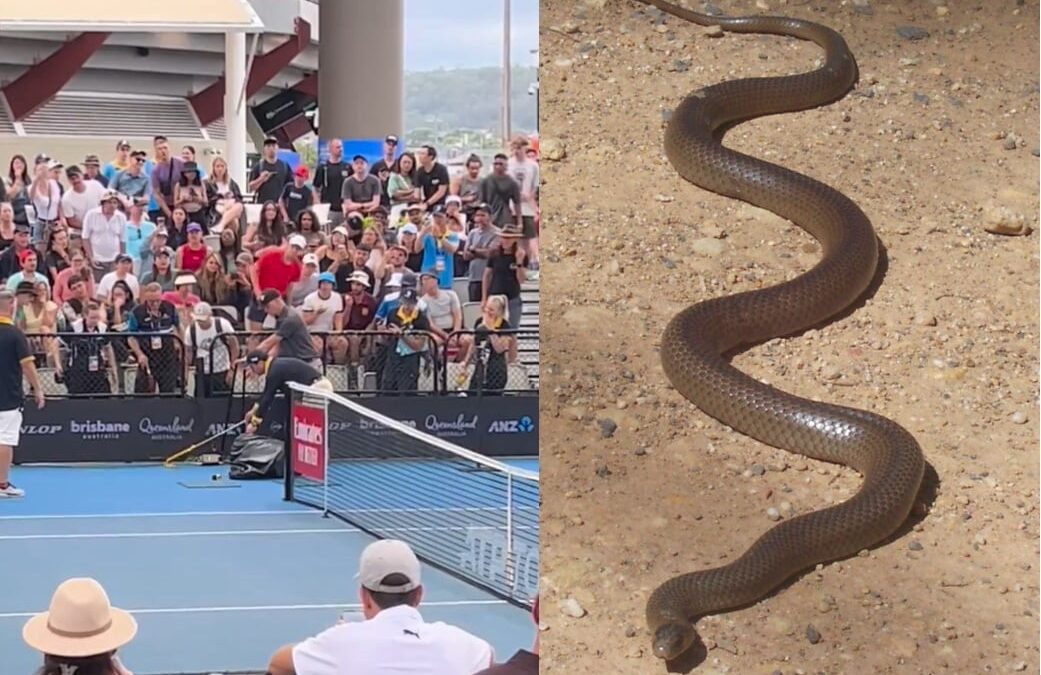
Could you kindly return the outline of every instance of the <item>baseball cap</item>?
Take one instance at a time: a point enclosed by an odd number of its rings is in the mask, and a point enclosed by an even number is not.
[[[21,250],[17,253],[17,257],[19,262],[24,264],[27,259],[31,257],[37,257],[39,252],[34,248],[29,248]]]
[[[115,260],[116,263],[133,262],[133,258],[125,253],[118,254]]]
[[[362,160],[367,162],[367,158],[363,155],[359,154],[357,154],[353,156],[352,161]]]
[[[187,233],[197,232],[201,233],[202,229],[200,225],[196,223],[189,223],[186,228]]]
[[[313,253],[308,253],[303,256],[302,261],[303,265],[311,265],[318,266],[319,262],[317,256]]]
[[[262,294],[260,301],[261,306],[265,306],[273,301],[282,298],[281,294],[277,290],[273,289],[266,289]]]
[[[442,217],[446,217],[446,211],[442,205],[439,205],[433,209],[432,214],[435,217],[441,216]]]
[[[409,301],[414,302],[418,300],[418,295],[415,289],[410,287],[405,287],[401,292],[400,298],[402,302]]]
[[[363,587],[371,591],[389,593],[407,593],[421,586],[421,564],[412,549],[404,541],[387,539],[374,542],[364,549],[360,558],[357,578]],[[409,582],[402,585],[386,585],[382,582],[389,576],[394,574],[404,576]]]
[[[168,247],[164,247],[157,251],[156,255],[159,256],[174,257],[175,253],[172,248]]]
[[[255,261],[251,253],[247,251],[244,251],[239,253],[236,257],[236,263],[247,264],[251,264]]]
[[[419,277],[429,277],[435,279],[439,279],[438,273],[432,269],[428,268],[421,271]]]
[[[207,318],[211,317],[213,313],[211,305],[205,302],[199,302],[194,307],[192,311],[194,318]]]
[[[15,290],[16,295],[22,295],[24,294],[35,295],[35,286],[33,282],[29,281],[22,281],[17,284],[16,291]]]
[[[336,279],[334,274],[330,272],[323,272],[318,276],[318,280],[319,284],[325,282],[335,285],[336,283]]]
[[[418,230],[414,224],[408,223],[400,228],[399,231],[404,234],[417,234]]]
[[[156,236],[166,238],[168,237],[168,232],[166,228],[159,227],[155,229],[153,236]]]
[[[345,226],[341,225],[333,229],[332,232],[341,234],[345,236],[350,236],[349,230]]]
[[[252,350],[245,356],[245,362],[248,364],[253,365],[267,361],[268,356],[267,353],[261,350]]]
[[[276,138],[272,137],[269,136],[264,139],[263,144],[264,146],[273,145],[278,145],[278,141]]]
[[[398,136],[392,134],[391,135],[387,135],[385,138],[385,142],[390,143],[397,145],[399,142]]]
[[[309,171],[307,167],[300,164],[294,171],[294,175],[298,177],[307,178],[309,175]]]
[[[476,206],[475,211],[482,211],[488,214],[492,213],[491,212],[490,207],[486,203],[482,202]]]
[[[451,203],[455,203],[461,205],[462,203],[461,197],[457,195],[451,195],[446,198],[445,203],[447,204]]]
[[[116,147],[117,151],[118,149],[127,148],[127,149],[131,148],[131,144],[126,139],[122,139],[117,142]]]
[[[83,162],[84,166],[100,166],[100,161],[99,157],[95,154],[87,154]]]
[[[301,249],[307,249],[307,241],[301,234],[295,234],[290,236],[288,242],[290,247],[295,247]]]

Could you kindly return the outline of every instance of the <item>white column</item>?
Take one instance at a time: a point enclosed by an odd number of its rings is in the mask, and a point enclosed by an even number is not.
[[[230,32],[225,34],[225,74],[224,117],[226,128],[226,158],[230,178],[234,179],[243,191],[247,191],[246,168],[247,109],[244,94],[244,87],[246,72],[246,35],[242,32]]]

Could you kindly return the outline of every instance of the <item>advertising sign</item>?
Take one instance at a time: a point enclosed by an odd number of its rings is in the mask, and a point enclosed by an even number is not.
[[[325,482],[327,458],[325,414],[324,408],[314,407],[294,403],[291,412],[291,441],[292,465],[294,473],[319,482]]]

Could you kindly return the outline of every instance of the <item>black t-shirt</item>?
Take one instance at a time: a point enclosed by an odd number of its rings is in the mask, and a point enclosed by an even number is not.
[[[403,320],[401,316],[402,309],[399,304],[399,307],[389,313],[386,321],[387,325],[395,325],[401,327],[404,333],[411,331],[430,331],[430,326],[428,318],[425,312],[417,310],[417,316],[411,321]],[[396,354],[393,342],[391,353],[399,357],[404,355]],[[403,356],[412,356],[417,355],[421,352],[416,352],[413,354],[408,354]]]
[[[25,395],[23,385],[22,362],[33,358],[26,337],[22,331],[6,319],[1,319],[0,324],[0,411],[17,410],[23,408]]]
[[[175,306],[166,300],[161,300],[156,314],[151,314],[146,303],[135,306],[129,313],[128,320],[130,333],[164,333],[172,335],[178,323],[178,315]],[[145,354],[167,350],[174,350],[174,339],[156,335],[150,335],[146,338],[138,338],[139,346]]]
[[[274,163],[269,163],[263,160],[255,164],[250,174],[250,181],[256,180],[262,171],[271,171],[274,175],[256,189],[255,202],[261,204],[269,201],[277,202],[286,184],[292,183],[292,173],[289,166],[282,160],[276,159]]]
[[[488,296],[497,295],[504,295],[509,299],[514,299],[520,296],[520,283],[516,276],[518,267],[515,256],[515,252],[505,253],[501,252],[488,260],[488,267],[491,271],[491,278],[488,290]]]
[[[422,263],[424,256],[423,250],[419,252],[410,252],[406,260],[405,265],[408,269],[418,274],[418,273],[422,271]]]
[[[0,254],[0,281],[4,282],[12,276],[21,270],[21,265],[17,256],[18,252],[13,245],[3,250]]]
[[[60,273],[65,269],[71,267],[71,263],[67,258],[60,255],[53,251],[47,253],[45,260],[45,266],[46,272],[49,276],[51,268],[56,269],[56,273]],[[54,284],[54,278],[51,278],[51,283]]]
[[[287,305],[282,313],[277,319],[276,334],[281,338],[278,351],[280,357],[293,357],[305,361],[310,361],[320,358],[311,341],[311,336],[307,327],[299,313]]]
[[[390,165],[382,158],[371,166],[370,170],[370,174],[378,178],[380,171],[388,171],[387,179],[380,179],[381,187],[381,205],[389,209],[391,205],[390,201],[390,197],[387,189],[389,181],[389,174],[393,161]]]
[[[316,170],[313,182],[314,188],[318,190],[321,203],[330,203],[330,211],[337,212],[342,212],[342,188],[344,181],[352,175],[353,171],[352,165],[342,160],[334,163],[328,161],[318,166]]]
[[[285,186],[279,199],[284,200],[289,220],[295,222],[298,214],[303,210],[312,206],[312,189],[306,185],[299,188],[293,182]]]
[[[450,183],[450,179],[448,171],[446,167],[440,163],[435,162],[430,171],[426,172],[422,167],[418,167],[416,173],[417,177],[416,182],[421,189],[421,193],[424,200],[430,199],[442,185],[447,189],[439,200],[430,205],[433,206],[439,205],[444,203],[448,195],[448,188]]]
[[[83,374],[93,372],[105,372],[107,364],[105,357],[105,347],[110,344],[110,339],[107,335],[100,332],[100,327],[96,326],[93,330],[84,329],[75,336],[70,336],[67,341],[69,350],[66,356],[66,366],[69,370]]]
[[[381,193],[381,187],[379,179],[371,175],[367,175],[361,182],[353,177],[344,181],[342,198],[346,201],[348,200],[358,203],[367,203]]]
[[[515,179],[508,175],[498,176],[490,174],[482,180],[480,188],[480,199],[488,205],[491,211],[491,222],[500,227],[517,221],[510,207],[511,202],[519,208],[521,198],[520,185]]]

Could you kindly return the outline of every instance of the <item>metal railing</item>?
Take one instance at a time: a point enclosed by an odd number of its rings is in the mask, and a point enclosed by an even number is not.
[[[136,396],[251,397],[263,390],[263,378],[249,376],[239,360],[273,333],[238,331],[200,337],[197,331],[194,337],[202,344],[189,344],[178,333],[76,332],[26,334],[36,358],[44,393],[51,398],[95,398]],[[351,395],[375,396],[380,395],[518,395],[538,393],[538,331],[513,329],[493,332],[466,330],[445,334],[413,330],[413,335],[423,339],[418,351],[403,347],[399,335],[382,329],[365,331],[311,332],[312,344],[319,358],[314,365],[330,380],[335,391]]]

